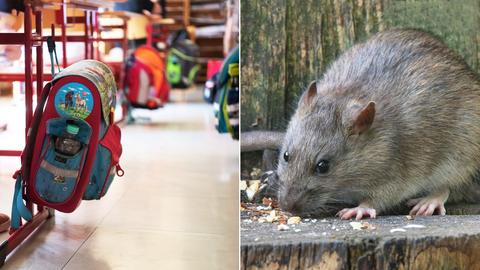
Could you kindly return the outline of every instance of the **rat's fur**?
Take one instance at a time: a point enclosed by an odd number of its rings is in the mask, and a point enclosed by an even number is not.
[[[391,30],[377,34],[366,42],[352,47],[333,63],[313,90],[305,92],[301,98],[298,107],[289,124],[279,159],[278,175],[280,183],[279,196],[280,205],[285,209],[301,215],[320,215],[339,210],[341,206],[354,206],[365,201],[380,212],[393,208],[408,199],[446,189],[461,195],[461,187],[470,182],[479,168],[480,160],[480,82],[478,77],[459,56],[432,35],[417,30]],[[352,132],[352,121],[370,101],[375,102],[375,113],[372,125],[360,134]],[[330,170],[326,175],[315,174],[315,166],[320,159],[330,160]],[[286,150],[290,154],[289,163],[284,161],[283,154]]]

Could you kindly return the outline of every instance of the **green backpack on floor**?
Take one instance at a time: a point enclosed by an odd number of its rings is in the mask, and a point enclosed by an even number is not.
[[[196,44],[191,41],[187,39],[183,39],[174,43],[172,47],[168,53],[167,60],[167,79],[173,88],[187,88],[195,82],[200,66],[198,63],[199,48]]]

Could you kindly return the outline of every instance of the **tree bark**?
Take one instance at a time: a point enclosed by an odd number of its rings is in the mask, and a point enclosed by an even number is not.
[[[241,98],[241,107],[242,131],[256,128],[263,129],[274,129],[279,127],[284,118],[285,90],[285,45],[287,38],[285,33],[286,13],[286,0],[251,0],[242,2],[241,22],[242,26],[241,43],[246,45],[241,47],[241,85],[242,89]]]
[[[474,70],[480,71],[480,33],[480,2],[476,0],[449,1],[445,0],[420,1],[362,0],[287,0],[273,1],[251,0],[242,2],[242,32],[241,36],[242,48],[242,130],[268,129],[273,130],[283,130],[296,107],[298,98],[311,81],[319,78],[331,62],[335,60],[341,52],[362,41],[379,31],[395,27],[404,28],[419,28],[433,33],[445,41],[447,45],[459,53]]]

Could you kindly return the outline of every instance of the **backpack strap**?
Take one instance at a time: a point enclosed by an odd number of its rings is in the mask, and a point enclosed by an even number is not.
[[[27,135],[26,144],[21,157],[22,164],[21,169],[14,174],[16,181],[12,206],[11,219],[11,226],[14,231],[21,226],[21,218],[30,221],[33,217],[31,212],[25,205],[23,201],[23,187],[29,176],[32,158],[32,153],[37,133],[43,113],[43,110],[51,88],[52,84],[51,82],[46,84],[42,92],[41,98],[36,107],[31,125],[28,130]]]
[[[58,68],[58,72],[60,72],[60,67],[56,51],[55,47],[55,43],[53,39],[53,37],[47,37],[47,44],[50,57],[51,65],[51,73],[53,78],[55,75],[55,65],[54,59],[55,57],[57,68]]]
[[[43,113],[44,107],[49,95],[52,86],[52,82],[46,84],[42,92],[41,98],[37,105],[33,116],[33,120],[27,134],[27,138],[25,148],[22,154],[22,174],[24,178],[29,177],[30,168],[32,157],[32,153],[34,146],[36,138],[37,133]]]
[[[21,225],[21,218],[25,219],[25,220],[29,221],[33,218],[32,214],[29,210],[25,205],[23,201],[22,194],[22,178],[20,174],[19,174],[16,180],[12,207],[11,218],[11,226],[13,230],[14,230],[18,229]]]

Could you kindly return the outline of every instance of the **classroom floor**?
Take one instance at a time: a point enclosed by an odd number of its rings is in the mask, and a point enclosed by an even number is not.
[[[56,216],[39,229],[34,236],[25,242],[8,258],[4,269],[209,269],[238,269],[238,169],[238,144],[227,135],[220,135],[215,132],[211,106],[203,103],[175,103],[155,111],[137,111],[136,116],[151,117],[150,121],[122,128],[122,139],[124,152],[120,161],[126,176],[115,179],[106,197],[99,201],[84,201],[74,213],[68,214],[56,212]],[[22,106],[11,106],[10,101],[0,99],[0,120],[7,119],[9,125],[7,132],[0,132],[0,148],[22,147],[22,122],[15,119],[23,118]],[[10,175],[19,167],[18,158],[0,157],[0,212],[9,213],[14,182]],[[0,233],[0,241],[9,235]]]

